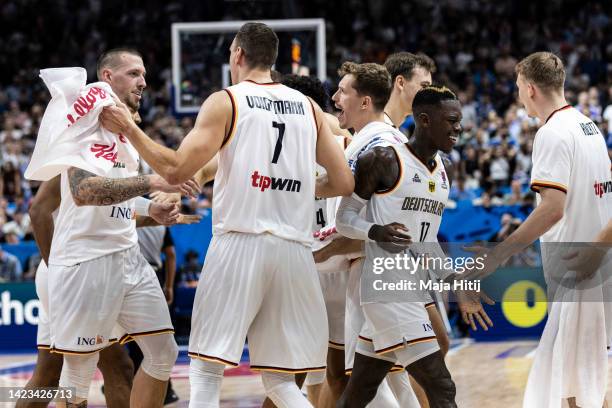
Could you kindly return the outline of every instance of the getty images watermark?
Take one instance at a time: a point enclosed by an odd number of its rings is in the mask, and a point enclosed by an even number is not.
[[[390,256],[373,257],[372,262],[372,273],[378,276],[392,271],[396,276],[395,280],[376,279],[372,280],[372,288],[377,291],[436,291],[440,292],[449,291],[467,290],[479,292],[481,283],[479,279],[473,280],[455,280],[448,282],[429,278],[428,274],[422,276],[425,271],[441,271],[448,275],[456,273],[461,274],[467,271],[475,270],[479,271],[484,269],[486,254],[478,257],[434,257],[424,254],[415,255],[403,252]],[[398,274],[402,275],[407,274],[412,275],[412,279],[397,279]]]

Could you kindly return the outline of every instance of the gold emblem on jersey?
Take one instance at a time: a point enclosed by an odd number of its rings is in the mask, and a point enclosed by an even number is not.
[[[432,193],[434,193],[436,188],[436,183],[433,181],[429,181],[428,185],[429,187],[429,191]]]

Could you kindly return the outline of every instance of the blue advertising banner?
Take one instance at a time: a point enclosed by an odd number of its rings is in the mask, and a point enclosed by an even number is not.
[[[0,351],[16,350],[35,349],[36,345],[36,338],[38,319],[40,307],[40,302],[37,297],[34,282],[26,282],[22,283],[4,283],[0,284]]]

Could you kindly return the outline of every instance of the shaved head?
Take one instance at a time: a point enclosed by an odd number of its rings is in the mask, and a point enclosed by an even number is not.
[[[123,62],[121,57],[127,54],[136,56],[142,59],[142,55],[136,50],[131,48],[124,47],[120,48],[115,48],[105,52],[101,54],[98,60],[97,65],[97,74],[98,80],[102,80],[102,71],[106,69],[116,70]]]

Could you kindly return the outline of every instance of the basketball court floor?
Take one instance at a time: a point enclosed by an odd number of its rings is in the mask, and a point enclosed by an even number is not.
[[[509,408],[521,406],[522,395],[537,343],[533,341],[477,343],[466,341],[453,341],[447,359],[447,363],[457,385],[457,402],[459,407],[504,407]],[[243,362],[239,367],[226,369],[221,396],[222,400],[221,408],[251,408],[260,407],[264,398],[264,394],[259,375],[249,370],[247,362]],[[36,354],[2,354],[0,358],[0,386],[23,386],[31,375],[36,358]],[[181,347],[180,355],[172,374],[174,388],[181,400],[169,407],[188,407],[189,383],[188,377],[189,363],[185,347]],[[90,393],[90,407],[105,407],[104,399],[100,389],[102,382],[101,374],[97,371]],[[609,376],[608,400],[612,402],[612,375]],[[10,407],[14,404],[0,403],[0,407]]]

